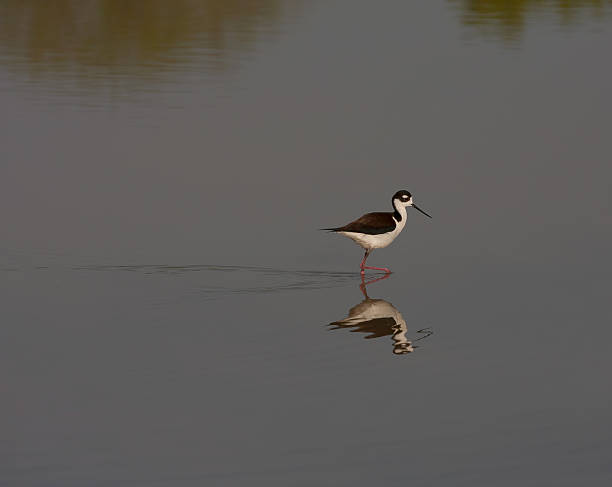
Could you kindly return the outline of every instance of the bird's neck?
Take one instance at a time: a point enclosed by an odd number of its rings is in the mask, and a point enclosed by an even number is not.
[[[407,214],[406,207],[397,203],[396,200],[393,200],[393,204],[394,210],[393,217],[398,223],[400,222],[404,222],[405,224],[405,219],[407,218]]]

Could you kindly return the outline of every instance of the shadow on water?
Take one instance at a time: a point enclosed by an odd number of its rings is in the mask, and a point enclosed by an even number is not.
[[[407,336],[407,324],[401,313],[389,302],[383,299],[373,299],[368,296],[366,286],[385,279],[389,278],[391,274],[386,275],[366,281],[363,275],[360,289],[365,299],[351,308],[347,318],[328,324],[330,330],[347,329],[352,332],[365,333],[365,339],[379,338],[385,336],[391,336],[393,343],[393,353],[397,355],[411,353],[418,347],[414,343],[432,335],[433,331],[428,328],[418,329],[417,333],[423,335],[418,338],[410,340]]]
[[[533,20],[543,19],[549,20],[563,27],[569,27],[580,24],[586,21],[601,20],[612,17],[612,0],[468,0],[448,0],[457,9],[462,23],[466,26],[474,29],[478,34],[511,42],[519,40],[527,24]]]

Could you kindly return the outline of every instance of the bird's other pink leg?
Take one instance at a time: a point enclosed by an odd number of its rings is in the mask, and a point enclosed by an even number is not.
[[[368,266],[364,266],[364,268],[362,269],[367,269],[383,271],[389,274],[391,273],[390,269],[386,268],[374,267]],[[363,272],[363,270],[361,271]]]

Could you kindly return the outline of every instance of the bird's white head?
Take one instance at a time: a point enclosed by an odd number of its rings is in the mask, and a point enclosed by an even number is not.
[[[414,204],[413,199],[411,193],[405,190],[400,190],[393,195],[392,202],[394,207],[398,212],[401,208],[412,207],[424,214],[430,218],[432,217]]]

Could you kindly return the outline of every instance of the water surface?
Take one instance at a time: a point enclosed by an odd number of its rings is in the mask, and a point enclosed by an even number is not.
[[[612,394],[608,385],[612,220],[610,112],[612,23],[610,2],[485,1],[381,2],[220,1],[136,2],[4,1],[0,7],[0,296],[0,378],[6,400],[0,406],[0,486],[373,485],[609,485],[612,480]],[[391,247],[372,253],[371,264],[391,267],[392,276],[364,285],[358,271],[362,251],[348,240],[316,229],[343,224],[367,211],[388,210],[392,193],[406,188],[433,219],[411,212],[405,231]]]

